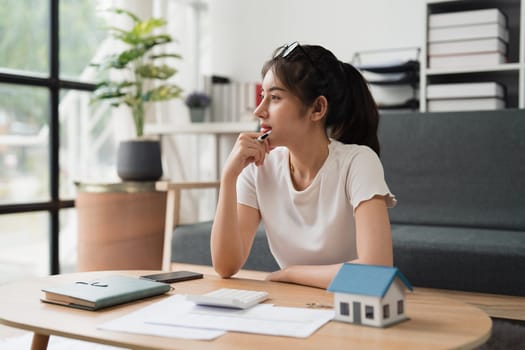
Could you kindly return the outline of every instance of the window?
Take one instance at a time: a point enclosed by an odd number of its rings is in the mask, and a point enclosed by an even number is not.
[[[340,302],[340,314],[344,316],[349,316],[349,304],[346,302]]]
[[[49,201],[50,197],[49,180],[49,110],[50,95],[48,90],[42,87],[0,83],[0,181],[2,189],[0,193],[0,204],[8,204],[44,201]]]
[[[50,43],[49,29],[50,25],[49,7],[49,1],[16,0],[18,1],[3,1],[0,10],[0,28],[2,28],[2,39],[0,42],[0,67],[7,69],[13,72],[30,72],[36,75],[48,74],[50,67],[49,57]]]
[[[10,282],[22,276],[30,276],[35,275],[44,276],[49,273],[49,250],[47,245],[40,242],[47,242],[48,237],[49,215],[44,211],[36,211],[38,212],[7,214],[0,215],[0,242],[6,242],[10,244],[0,244],[0,285],[6,283]]]
[[[365,308],[365,318],[368,319],[374,319],[374,307],[372,306],[366,305]]]
[[[201,1],[163,0],[136,2],[108,0],[18,0],[3,2],[0,8],[0,29],[6,29],[0,44],[0,156],[0,246],[19,249],[9,253],[10,260],[2,259],[0,267],[3,276],[0,283],[35,275],[55,274],[75,269],[76,226],[74,203],[75,190],[73,181],[83,178],[98,181],[115,178],[116,136],[110,133],[116,129],[107,126],[116,120],[103,105],[93,105],[89,103],[91,91],[95,89],[96,70],[89,65],[112,49],[112,42],[106,39],[106,28],[111,18],[104,8],[124,7],[138,13],[151,10],[153,16],[161,16],[170,20],[169,30],[175,33],[174,37],[184,43],[184,71],[190,71],[196,88],[201,65],[194,63],[209,57],[209,31],[201,15],[207,11],[207,6]],[[204,36],[208,41],[199,42]],[[192,85],[185,81],[185,88]],[[40,266],[36,270],[28,266]]]
[[[383,306],[383,319],[388,319],[390,316],[390,305],[388,304],[384,305]]]
[[[397,311],[398,315],[400,315],[404,313],[404,300],[399,300],[397,303]]]
[[[73,161],[79,159],[70,152],[75,151],[83,141],[71,126],[80,120],[80,111],[89,111],[89,93],[96,87],[85,78],[89,65],[105,37],[104,24],[97,8],[99,0],[20,0],[6,2],[0,9],[0,28],[9,28],[0,44],[0,149],[0,245],[7,248],[0,265],[3,277],[0,282],[7,282],[33,275],[39,276],[59,273],[64,266],[68,270],[75,270],[71,252],[74,248],[76,236],[74,214],[74,204],[72,186],[73,177],[77,174]],[[74,94],[84,96],[84,99],[72,98]]]

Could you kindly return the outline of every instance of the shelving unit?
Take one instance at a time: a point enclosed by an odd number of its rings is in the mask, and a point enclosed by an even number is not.
[[[503,85],[506,91],[506,108],[525,108],[525,17],[524,0],[441,0],[437,1],[429,0],[426,7],[425,24],[425,41],[422,47],[422,59],[420,79],[420,111],[427,111],[427,101],[426,88],[429,84],[452,83],[467,83],[493,81]],[[430,15],[435,14],[454,12],[497,8],[507,17],[507,26],[509,33],[507,52],[508,63],[487,67],[443,69],[433,69],[428,67],[428,20]]]
[[[369,85],[380,110],[419,110],[419,102],[420,64],[419,59],[421,51],[419,47],[410,47],[408,48],[395,48],[375,50],[362,51],[355,53],[351,63],[360,70]]]

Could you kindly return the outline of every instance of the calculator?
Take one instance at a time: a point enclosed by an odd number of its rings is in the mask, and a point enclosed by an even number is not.
[[[222,288],[202,295],[193,294],[187,296],[187,299],[194,302],[199,305],[224,307],[228,308],[245,309],[249,308],[267,299],[269,294],[264,291],[245,290],[237,289]]]

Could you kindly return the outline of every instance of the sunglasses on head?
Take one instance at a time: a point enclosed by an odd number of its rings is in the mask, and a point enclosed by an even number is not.
[[[306,55],[305,49],[300,46],[300,44],[296,41],[289,44],[283,45],[281,48],[281,49],[276,56],[276,57],[280,57],[285,58],[291,54],[296,48],[300,47],[302,52]]]
[[[284,45],[277,53],[274,57],[275,58],[280,57],[284,59],[285,59],[298,49],[306,58],[314,69],[322,76],[323,76],[322,72],[321,71],[311,58],[303,47],[296,41],[289,44]]]

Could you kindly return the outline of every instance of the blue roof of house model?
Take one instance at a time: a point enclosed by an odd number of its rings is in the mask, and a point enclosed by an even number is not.
[[[365,295],[381,297],[385,295],[391,284],[397,276],[403,282],[408,289],[413,290],[412,286],[403,274],[396,267],[391,267],[371,265],[344,263],[332,281],[327,290],[333,292],[338,292],[352,294]]]

